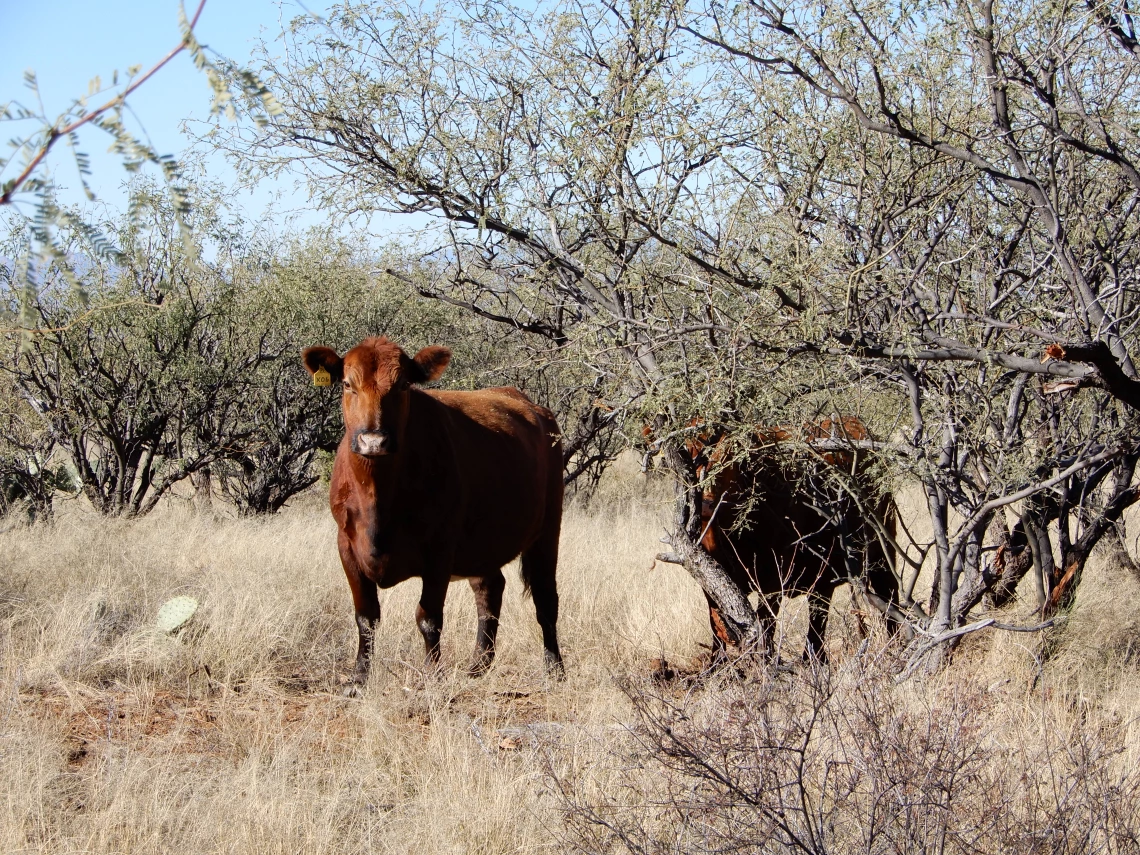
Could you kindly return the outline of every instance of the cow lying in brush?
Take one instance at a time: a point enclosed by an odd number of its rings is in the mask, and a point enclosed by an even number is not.
[[[450,361],[449,349],[429,346],[412,357],[383,337],[367,339],[342,357],[328,347],[310,347],[303,352],[304,365],[319,381],[343,383],[344,436],[337,451],[331,482],[330,505],[339,530],[337,546],[354,601],[359,640],[354,680],[362,684],[368,676],[374,631],[379,618],[377,587],[388,588],[415,576],[424,583],[416,617],[430,663],[438,663],[445,596],[451,579],[466,578],[473,589],[479,618],[473,676],[485,672],[493,660],[505,580],[501,568],[521,554],[522,580],[532,595],[543,637],[546,669],[557,677],[564,671],[556,634],[558,603],[556,571],[563,496],[561,442],[553,414],[511,387],[462,392],[418,389],[417,385],[438,379]]]
[[[804,656],[827,657],[823,643],[832,594],[840,584],[858,579],[882,603],[897,601],[898,589],[892,558],[882,544],[881,534],[894,538],[896,509],[890,493],[880,493],[864,509],[828,480],[824,467],[837,466],[855,472],[865,468],[865,460],[853,460],[855,452],[841,449],[845,442],[870,439],[862,421],[852,417],[806,426],[797,438],[819,445],[821,440],[834,440],[837,447],[792,458],[770,452],[775,444],[793,439],[792,431],[783,427],[758,430],[759,449],[734,460],[726,442],[705,433],[688,441],[685,448],[699,479],[707,479],[702,498],[700,547],[719,563],[744,593],[759,592],[757,616],[765,649],[771,650],[775,623],[783,596],[808,595],[809,625]],[[731,641],[717,606],[708,599],[715,654],[723,654]],[[888,630],[894,632],[898,624],[888,617]]]

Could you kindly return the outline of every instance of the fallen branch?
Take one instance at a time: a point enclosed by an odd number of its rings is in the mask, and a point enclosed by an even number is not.
[[[950,640],[985,629],[991,628],[1004,631],[1028,633],[1042,631],[1055,625],[1056,618],[1051,618],[1033,626],[1022,626],[1000,622],[993,618],[987,618],[965,626],[945,631],[934,636],[910,656],[907,668],[895,679],[895,683],[900,683],[909,677],[918,666],[928,652]],[[915,627],[920,634],[929,635],[931,634]]]

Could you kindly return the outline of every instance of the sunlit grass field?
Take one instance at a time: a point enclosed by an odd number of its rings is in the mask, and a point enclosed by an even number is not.
[[[561,785],[609,787],[633,719],[628,685],[650,684],[664,659],[681,672],[698,668],[709,636],[703,596],[681,567],[653,562],[669,511],[668,488],[629,471],[615,475],[589,506],[571,505],[564,520],[559,581],[566,682],[550,683],[542,674],[540,632],[514,566],[510,568],[496,665],[482,680],[465,676],[476,634],[474,602],[466,583],[453,583],[446,603],[443,674],[422,674],[422,643],[412,617],[420,588],[414,580],[384,593],[373,677],[361,699],[341,695],[356,647],[351,603],[336,554],[335,527],[320,494],[309,494],[269,519],[238,519],[223,507],[202,508],[174,498],[149,517],[135,521],[103,520],[77,502],[61,504],[53,524],[9,527],[0,540],[0,852],[443,852],[486,853],[563,851],[577,842]],[[1101,557],[1093,560],[1057,652],[1044,664],[1036,636],[981,634],[969,638],[945,673],[896,687],[888,705],[935,705],[964,697],[1011,739],[1064,746],[1076,731],[1102,733],[1115,769],[1140,766],[1140,579]],[[849,596],[841,592],[833,606],[828,645],[837,664],[853,656],[861,641]],[[185,593],[202,604],[194,618],[173,636],[160,633],[153,623],[161,603]],[[804,603],[792,601],[780,623],[786,659],[794,660],[803,642]],[[892,650],[878,631],[870,639],[871,654],[889,668]],[[1032,619],[1024,602],[1007,611],[1008,619]],[[689,681],[675,692],[714,691]]]

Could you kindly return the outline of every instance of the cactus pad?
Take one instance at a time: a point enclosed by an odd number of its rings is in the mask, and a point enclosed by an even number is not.
[[[156,628],[163,632],[171,633],[180,628],[193,617],[198,608],[199,604],[195,598],[185,595],[172,598],[164,603],[159,609],[156,620]]]

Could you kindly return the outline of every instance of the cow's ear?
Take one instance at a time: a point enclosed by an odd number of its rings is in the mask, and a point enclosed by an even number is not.
[[[424,383],[431,382],[439,378],[447,367],[451,358],[451,351],[445,347],[437,346],[430,346],[422,349],[415,356],[412,361],[415,367],[414,371],[417,376],[412,376],[412,381],[416,383]]]
[[[307,370],[314,375],[322,369],[328,373],[330,382],[340,382],[343,376],[343,360],[333,349],[322,346],[305,348],[302,354],[302,359]]]

